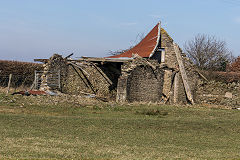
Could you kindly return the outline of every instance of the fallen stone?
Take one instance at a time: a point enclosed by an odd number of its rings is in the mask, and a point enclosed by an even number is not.
[[[226,98],[233,98],[233,96],[231,92],[226,92],[225,95]]]

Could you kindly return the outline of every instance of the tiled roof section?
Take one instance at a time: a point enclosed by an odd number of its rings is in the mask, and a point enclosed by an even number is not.
[[[158,45],[160,38],[160,23],[158,23],[147,35],[144,39],[135,46],[129,50],[125,52],[118,55],[116,55],[108,57],[109,58],[116,58],[127,57],[131,58],[133,54],[137,54],[142,57],[151,57],[156,49]]]

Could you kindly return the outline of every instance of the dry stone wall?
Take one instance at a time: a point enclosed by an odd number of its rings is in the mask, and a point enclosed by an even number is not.
[[[162,70],[156,60],[148,60],[140,58],[136,58],[131,62],[124,63],[122,67],[122,75],[119,79],[118,81],[117,94],[117,101],[120,102],[126,102],[124,101],[131,102],[137,101],[148,102],[158,102],[161,100],[163,87],[163,82],[164,70]]]
[[[127,92],[128,98],[126,99],[130,102],[138,101],[151,102],[158,102],[162,97],[163,77],[163,70],[159,69],[154,70],[149,66],[137,66],[131,73],[128,78],[127,85]]]
[[[69,94],[76,94],[74,95],[82,94],[86,93],[95,94],[99,96],[109,97],[112,94],[114,94],[114,91],[110,91],[109,89],[110,85],[104,78],[96,69],[94,66],[89,63],[82,63],[81,66],[81,70],[78,68],[74,66],[70,65],[68,65],[68,76],[66,79],[66,84],[64,88],[63,87],[63,92]]]
[[[179,67],[174,48],[174,42],[173,40],[166,31],[162,28],[161,29],[161,43],[160,47],[165,49],[165,60],[164,64],[166,65],[165,73],[164,77],[163,94],[167,96],[167,99],[169,96],[169,102],[172,103],[184,104],[188,103],[187,97],[186,94],[181,75],[179,68]],[[197,73],[195,71],[195,67],[182,51],[180,49],[185,69],[187,74],[188,80],[189,85],[194,99],[196,98],[196,89],[199,77]],[[174,103],[174,87],[178,87],[175,91],[177,91],[176,96],[177,101],[175,102]],[[174,85],[174,79],[177,74],[178,74],[178,81],[176,85]]]
[[[50,86],[49,85],[49,81],[48,77],[50,76],[52,72],[60,72],[61,92],[68,94],[74,95],[85,94],[95,94],[98,96],[110,97],[117,93],[113,90],[109,89],[110,85],[96,69],[90,62],[73,63],[64,58],[60,55],[56,54],[54,54],[48,61],[45,65],[44,63],[44,69],[43,74],[41,78],[42,80],[40,88],[40,90],[46,91],[49,90],[56,90]]]
[[[49,86],[48,77],[52,75],[50,74],[54,72],[56,73],[60,72],[60,81],[61,85],[60,90],[66,84],[65,81],[67,76],[68,70],[67,64],[67,60],[62,57],[61,55],[55,54],[48,60],[48,62],[43,65],[44,71],[43,69],[43,73],[41,77],[42,81],[40,86],[40,90],[46,91],[48,90],[52,90],[56,89]]]
[[[166,63],[169,68],[176,68],[174,69],[178,68],[178,65],[174,49],[173,42],[174,42],[173,40],[163,28],[161,28],[161,48],[164,48],[165,50],[166,55],[165,56],[165,65]]]

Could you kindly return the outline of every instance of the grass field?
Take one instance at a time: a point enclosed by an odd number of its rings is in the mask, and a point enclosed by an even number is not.
[[[137,105],[120,105],[109,103],[96,103],[85,105],[78,105],[61,103],[54,105],[30,105],[21,101],[21,95],[13,100],[12,97],[1,94],[0,97],[0,159],[34,159],[38,158],[53,159],[236,159],[240,158],[240,111],[227,109],[209,108],[198,106],[177,106]]]

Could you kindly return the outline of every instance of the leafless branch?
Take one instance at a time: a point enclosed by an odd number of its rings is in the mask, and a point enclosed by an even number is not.
[[[218,70],[225,71],[226,69],[226,65],[231,62],[231,59],[232,53],[227,47],[227,46],[226,42],[218,39],[215,36],[211,36],[203,34],[199,34],[196,36],[191,40],[185,43],[184,48],[185,52],[189,58],[193,61],[193,63],[201,69],[214,70]]]

